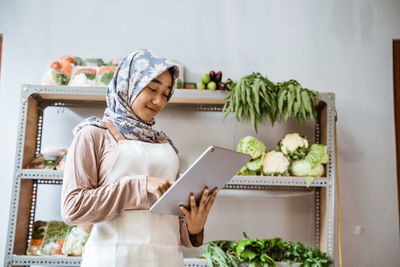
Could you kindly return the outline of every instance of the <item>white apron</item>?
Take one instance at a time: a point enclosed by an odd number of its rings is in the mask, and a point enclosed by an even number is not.
[[[180,267],[184,266],[184,261],[180,243],[179,216],[153,214],[148,211],[148,206],[141,210],[126,211],[110,220],[105,222],[94,224],[88,241],[83,251],[81,267],[125,267],[129,266],[148,267]],[[133,140],[124,140],[118,142],[118,154],[115,162],[106,180],[107,185],[125,176],[142,175],[169,179],[174,181],[179,168],[179,160],[174,150],[169,143],[149,143]],[[156,197],[151,194],[150,205],[155,202]]]

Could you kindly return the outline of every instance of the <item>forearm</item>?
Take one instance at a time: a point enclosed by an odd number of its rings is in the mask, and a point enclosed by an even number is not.
[[[148,201],[146,187],[146,176],[129,176],[120,178],[116,183],[101,186],[97,188],[89,189],[79,186],[72,188],[67,188],[63,190],[62,201],[62,216],[65,222],[69,224],[77,224],[96,223],[109,220],[117,215],[122,214],[125,210],[140,209],[148,206]]]

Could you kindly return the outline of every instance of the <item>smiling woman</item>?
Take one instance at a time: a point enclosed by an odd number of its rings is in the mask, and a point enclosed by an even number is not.
[[[174,182],[178,176],[179,164],[178,151],[170,138],[163,132],[151,128],[155,123],[154,117],[166,106],[173,93],[179,71],[176,65],[146,49],[133,52],[121,61],[106,91],[107,106],[103,118],[91,117],[81,122],[74,130],[75,137],[68,151],[63,180],[62,199],[62,218],[69,224],[94,224],[82,255],[82,267],[137,266],[159,267],[164,266],[184,266],[183,254],[180,245],[188,247],[199,247],[203,241],[203,230],[209,210],[216,196],[217,190],[212,193],[205,189],[200,202],[197,206],[193,197],[190,202],[195,208],[185,212],[183,217],[149,213],[148,209]]]

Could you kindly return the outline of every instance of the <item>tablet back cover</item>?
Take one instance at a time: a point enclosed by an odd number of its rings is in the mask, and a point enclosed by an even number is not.
[[[158,201],[151,206],[150,211],[154,213],[182,216],[184,215],[178,206],[183,205],[189,208],[189,197],[190,193],[194,193],[197,201],[199,200],[203,191],[206,186],[211,190],[215,188],[222,188],[251,158],[251,156],[246,154],[216,146],[209,146],[203,153],[185,172],[162,196]]]

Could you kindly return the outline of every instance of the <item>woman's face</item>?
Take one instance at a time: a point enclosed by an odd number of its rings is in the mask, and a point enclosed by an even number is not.
[[[140,119],[147,122],[151,120],[160,111],[164,108],[167,103],[169,94],[171,93],[172,87],[172,78],[170,72],[167,70],[161,74],[149,83],[139,94],[135,99],[131,105],[131,109],[136,116]]]

